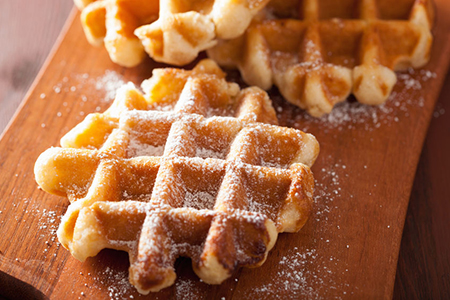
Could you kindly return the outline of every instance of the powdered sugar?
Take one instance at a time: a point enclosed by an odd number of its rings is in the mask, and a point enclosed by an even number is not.
[[[164,152],[164,145],[153,146],[153,145],[146,144],[141,142],[137,139],[131,138],[128,145],[127,150],[127,157],[150,156],[162,156]]]
[[[68,76],[63,77],[61,81],[57,83],[53,86],[53,91],[58,94],[61,93],[78,93],[81,91],[89,90],[89,86],[90,87],[100,92],[104,93],[103,101],[109,102],[115,98],[116,90],[120,87],[125,84],[122,76],[115,71],[111,70],[106,70],[104,74],[100,76],[91,78],[89,74],[86,73],[82,74],[73,74],[68,77]],[[83,101],[86,101],[87,97],[83,94],[80,96]],[[44,99],[46,94],[43,94],[44,96],[40,98]]]
[[[289,249],[286,254],[279,259],[276,270],[275,281],[261,285],[256,285],[249,297],[280,299],[284,298],[285,293],[282,293],[281,290],[289,291],[289,296],[296,298],[301,295],[305,296],[309,299],[320,299],[318,291],[313,289],[308,281],[307,276],[306,265],[317,258],[316,250],[309,250],[302,254],[296,246],[292,249]],[[321,278],[318,279],[320,282]]]
[[[53,210],[49,210],[45,208],[41,209],[36,205],[30,205],[25,211],[26,214],[31,214],[39,216],[38,227],[39,239],[43,241],[43,245],[42,254],[44,258],[50,255],[56,256],[56,252],[60,249],[61,244],[57,240],[56,232],[61,219],[61,216],[59,212]],[[24,203],[28,203],[28,199],[24,199]]]
[[[223,152],[212,150],[213,149],[201,148],[200,147],[196,149],[196,153],[195,156],[197,157],[206,158],[210,158],[225,159],[226,152],[222,151]]]
[[[115,98],[116,90],[121,86],[125,84],[124,80],[122,79],[123,77],[116,72],[112,70],[106,70],[104,75],[98,77],[94,80],[96,89],[105,91],[105,100],[108,101],[112,100]]]
[[[103,294],[112,300],[133,299],[135,298],[134,294],[135,294],[134,288],[129,282],[128,275],[128,271],[122,271],[118,270],[108,267],[107,267],[102,271],[95,275],[90,273],[84,274],[81,271],[79,275],[81,278],[79,279],[83,280],[83,277],[89,277],[87,281],[94,283],[90,285],[85,284],[85,289],[80,293],[82,297],[79,297],[79,299],[90,299],[92,294],[97,294],[94,290],[100,290],[102,294]]]
[[[184,198],[184,207],[191,207],[197,209],[213,209],[215,202],[215,195],[213,195],[209,192],[205,191],[196,191],[195,193],[189,192],[191,191],[186,191]]]
[[[263,277],[265,281],[255,282],[251,291],[246,294],[246,298],[259,298],[282,299],[287,295],[292,298],[311,299],[327,299],[326,295],[334,295],[333,298],[339,298],[339,295],[352,294],[348,290],[348,284],[336,282],[336,276],[341,272],[349,272],[347,266],[343,265],[338,257],[334,255],[325,256],[315,248],[306,248],[295,245],[292,249],[280,250],[281,257],[274,258],[278,261],[270,264],[276,267],[272,275]],[[347,167],[342,162],[332,163],[336,159],[332,156],[319,156],[326,166],[315,172],[316,179],[315,202],[315,210],[308,223],[315,228],[315,240],[308,243],[313,245],[333,243],[337,243],[335,232],[331,227],[339,223],[340,215],[337,211],[339,210],[336,199],[343,197],[354,198],[351,194],[341,188],[341,180],[348,178]],[[351,243],[347,243],[346,250],[350,247]],[[333,215],[333,220],[329,219]]]
[[[192,279],[186,278],[182,280],[178,280],[175,284],[175,291],[176,299],[196,300],[199,299],[197,294],[196,293],[196,287],[195,283]]]
[[[328,133],[332,131],[343,131],[358,127],[368,131],[372,131],[383,126],[391,126],[391,124],[400,122],[404,118],[409,118],[411,110],[424,107],[425,101],[424,96],[417,96],[417,92],[423,88],[423,84],[429,80],[435,78],[436,74],[427,70],[421,70],[407,69],[409,70],[397,74],[399,88],[395,89],[384,104],[373,106],[367,105],[354,101],[345,101],[336,105],[330,114],[325,115],[320,118],[316,118],[304,113],[300,110],[287,117],[283,115],[284,110],[282,106],[277,107],[278,116],[280,120],[289,119],[289,125],[307,132],[310,132],[312,128],[320,127],[321,133]],[[280,96],[276,94],[272,97],[277,98],[277,103],[284,103]]]
[[[115,97],[117,89],[124,85],[125,83],[122,76],[113,70],[106,70],[104,74],[100,76],[92,78],[86,73],[80,75],[76,74],[72,76],[79,83],[75,86],[81,90],[86,89],[86,86],[90,86],[94,88],[98,91],[101,91],[104,95],[103,101],[109,102],[113,100]]]

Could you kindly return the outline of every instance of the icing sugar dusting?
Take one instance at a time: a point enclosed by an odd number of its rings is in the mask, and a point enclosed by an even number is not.
[[[281,290],[289,291],[291,296],[298,296],[301,294],[307,294],[308,298],[320,299],[317,291],[312,288],[308,282],[307,275],[305,268],[308,261],[315,260],[317,257],[316,250],[309,250],[302,254],[296,246],[292,249],[288,250],[286,254],[281,257],[277,265],[276,274],[276,281],[270,282],[263,285],[256,286],[252,292],[253,296],[257,295],[262,298],[264,294],[268,296],[266,297],[280,299],[285,296],[282,296]]]
[[[104,75],[101,76],[94,79],[95,84],[95,88],[98,90],[103,90],[105,93],[105,101],[110,101],[114,99],[115,98],[116,90],[120,87],[125,84],[125,81],[124,81],[122,76],[116,72],[112,70],[106,70]]]
[[[251,292],[244,296],[249,299],[256,298],[282,299],[287,295],[293,298],[308,299],[328,299],[328,295],[332,294],[336,300],[350,293],[348,283],[338,283],[334,280],[343,273],[349,272],[348,268],[336,255],[324,256],[315,248],[305,248],[296,246],[279,252],[281,257],[277,258],[277,263],[270,263],[275,266],[272,276],[266,276],[264,281],[256,282]],[[325,163],[326,167],[315,171],[316,178],[321,178],[315,182],[315,210],[308,222],[313,222],[317,232],[315,244],[324,245],[337,242],[336,231],[336,225],[340,221],[331,220],[332,217],[340,220],[339,208],[337,199],[341,197],[352,198],[354,196],[341,189],[340,181],[348,177],[346,165],[340,162],[332,163],[335,159],[332,155],[320,158],[330,163]],[[345,252],[350,247],[351,243],[346,243]],[[337,231],[341,229],[338,224]]]
[[[186,299],[193,300],[198,299],[198,295],[196,295],[195,291],[196,287],[194,281],[190,279],[186,279],[182,280],[177,280],[175,284],[175,291],[176,299]]]
[[[93,284],[91,285],[85,285],[86,289],[82,292],[88,296],[92,294],[91,289],[101,290],[109,299],[114,300],[129,299],[140,298],[140,294],[136,296],[135,288],[129,283],[128,274],[128,270],[119,271],[109,267],[106,267],[100,274],[94,275],[90,273],[86,274],[80,273],[81,276],[86,276],[91,277]],[[79,299],[87,299],[82,297]]]
[[[408,69],[407,71],[397,74],[398,81],[397,84],[400,88],[394,90],[385,103],[375,106],[366,105],[355,101],[345,101],[337,104],[333,109],[331,113],[318,118],[313,117],[305,113],[300,110],[289,116],[283,116],[283,106],[277,106],[278,117],[281,121],[286,120],[288,125],[302,130],[308,132],[315,127],[320,126],[321,132],[326,133],[333,131],[344,131],[359,127],[370,132],[382,126],[388,126],[400,122],[402,118],[408,118],[412,109],[420,109],[424,107],[426,99],[422,96],[417,97],[417,91],[421,90],[426,82],[436,77],[436,74],[428,70],[420,70]],[[272,97],[276,99],[278,103],[284,103],[280,96],[275,95]]]
[[[125,84],[125,82],[122,75],[113,70],[106,70],[104,74],[100,76],[96,77],[91,77],[88,73],[80,74],[73,74],[68,77],[63,77],[61,81],[57,82],[53,87],[53,91],[57,94],[62,93],[79,93],[87,88],[91,87],[100,92],[104,93],[103,101],[110,102],[115,98],[116,92],[118,88]],[[87,99],[85,95],[81,95],[81,100],[86,101]],[[40,97],[45,99],[45,94],[44,97]]]
[[[215,199],[216,197],[210,193],[205,191],[198,191],[194,193],[190,192],[191,191],[186,191],[186,193],[184,197],[184,207],[191,207],[197,209],[213,209],[215,203]]]
[[[149,156],[162,156],[164,152],[164,145],[155,146],[142,143],[137,139],[131,138],[128,145],[127,150],[127,157]]]
[[[210,158],[225,159],[226,154],[223,150],[222,152],[213,150],[212,149],[202,148],[198,147],[200,148],[196,148],[196,157],[206,158]]]

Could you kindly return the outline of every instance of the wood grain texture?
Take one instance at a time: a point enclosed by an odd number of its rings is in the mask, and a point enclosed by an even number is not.
[[[450,119],[447,114],[450,110],[450,77],[448,74],[441,95],[438,101],[422,153],[411,195],[400,251],[394,295],[394,299],[450,299],[450,222],[448,216],[450,209],[450,191],[448,187],[450,180],[450,161],[449,157],[450,149]]]
[[[241,299],[253,296],[261,298],[317,297],[366,298],[390,298],[393,287],[397,255],[407,204],[415,169],[426,130],[445,73],[447,58],[449,25],[441,18],[450,12],[444,1],[439,1],[441,21],[436,34],[441,37],[433,51],[435,59],[425,68],[436,72],[438,78],[422,83],[423,87],[419,94],[425,97],[424,107],[403,105],[407,97],[418,98],[417,91],[412,90],[402,96],[400,107],[407,110],[408,116],[392,104],[393,111],[386,115],[378,111],[380,127],[341,122],[336,126],[329,126],[303,118],[300,111],[277,100],[276,104],[285,124],[301,128],[306,127],[317,136],[322,146],[322,153],[314,169],[318,183],[317,213],[301,233],[282,235],[263,268],[252,270],[243,270],[222,285],[213,287],[200,283],[192,272],[188,260],[180,260],[177,265],[178,280],[176,285],[157,295],[160,299],[187,297]],[[126,283],[127,255],[113,251],[104,251],[97,257],[80,264],[55,242],[54,230],[67,205],[64,199],[47,195],[37,189],[31,172],[37,155],[49,146],[58,145],[59,138],[88,113],[98,109],[103,110],[111,103],[103,99],[105,88],[97,89],[96,82],[118,77],[138,83],[149,76],[154,65],[149,59],[139,68],[125,69],[112,65],[103,49],[93,48],[86,43],[76,20],[50,64],[29,96],[22,110],[0,142],[0,163],[2,170],[0,177],[0,229],[4,236],[0,243],[0,280],[2,290],[13,296],[20,288],[27,297],[119,299],[131,295],[138,296]],[[425,227],[417,226],[417,239],[410,248],[420,252],[435,251],[440,253],[439,259],[446,260],[445,232],[429,221]],[[415,280],[410,273],[404,280],[397,280],[397,286],[406,286],[403,294],[395,292],[395,297],[438,295],[446,285],[442,280]],[[426,172],[421,178],[419,169],[416,182],[448,174],[437,163],[433,168],[438,173]],[[430,210],[428,204],[420,204],[425,206],[425,217],[438,214],[444,223],[442,205]],[[412,204],[416,195],[424,201],[431,201],[430,190],[422,194],[413,190]],[[404,275],[414,269],[414,260],[423,255],[415,255],[410,261]],[[421,205],[412,217],[423,220],[424,210]],[[429,268],[429,272],[446,275],[444,267]],[[436,246],[429,248],[420,244],[437,238]],[[426,268],[435,261],[432,256],[425,259]],[[399,262],[399,279],[402,275],[402,257]],[[435,193],[440,193],[434,182],[431,188]],[[432,238],[427,232],[431,227],[433,234]]]

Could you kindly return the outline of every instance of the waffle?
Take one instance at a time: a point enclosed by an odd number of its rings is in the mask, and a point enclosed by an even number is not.
[[[431,0],[399,0],[394,3],[387,0],[344,0],[340,1],[326,0],[292,0],[286,1],[272,0],[254,20],[244,34],[235,39],[220,42],[217,46],[207,51],[208,55],[223,66],[239,69],[245,82],[268,90],[273,85],[277,86],[286,100],[306,110],[310,114],[317,117],[330,112],[335,104],[345,100],[352,91],[357,100],[363,103],[372,105],[381,104],[388,98],[397,79],[394,71],[423,66],[428,60],[432,41],[431,28],[434,17]]]
[[[161,1],[161,5],[159,19],[153,23],[139,28],[134,32],[141,40],[148,54],[157,61],[175,65],[184,65],[194,60],[199,52],[207,49],[215,45],[218,38],[223,39],[235,38],[242,34],[249,25],[253,17],[266,5],[269,0],[223,0],[209,1],[199,0],[195,1],[173,0]]]
[[[162,1],[152,0],[75,0],[76,5],[82,10],[81,18],[83,27],[88,41],[94,45],[100,45],[104,42],[111,59],[118,64],[129,67],[139,64],[145,56],[145,50],[155,61],[176,65],[184,65],[194,60],[200,52],[215,45],[218,38],[225,39],[234,38],[242,34],[248,26],[255,15],[266,5],[269,0],[223,0],[211,1],[197,0],[193,1],[177,0]]]
[[[151,23],[158,18],[159,8],[159,0],[101,0],[97,1],[89,0],[75,0],[75,4],[82,10],[81,15],[81,22],[87,39],[92,45],[99,46],[104,44],[107,51],[112,61],[122,66],[131,67],[140,63],[146,55],[143,46],[140,41],[134,34],[134,30],[142,25]]]
[[[318,155],[319,145],[313,136],[294,129],[278,126],[274,110],[266,93],[255,86],[241,90],[235,83],[227,83],[224,78],[225,74],[211,60],[203,60],[191,71],[175,69],[155,69],[152,78],[142,83],[143,95],[130,83],[119,89],[111,107],[103,113],[92,114],[60,140],[62,147],[50,148],[39,156],[35,166],[36,181],[46,192],[68,197],[70,204],[57,233],[61,244],[68,249],[74,257],[82,261],[97,254],[103,247],[127,251],[130,259],[129,279],[139,292],[145,294],[172,285],[176,277],[174,262],[178,256],[191,257],[194,272],[206,283],[219,284],[229,278],[238,267],[256,267],[262,265],[280,232],[296,232],[304,225],[312,209],[314,181],[310,168]]]

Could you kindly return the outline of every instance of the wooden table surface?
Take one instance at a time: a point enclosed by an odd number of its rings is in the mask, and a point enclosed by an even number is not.
[[[450,111],[450,74],[448,74],[432,119],[417,170],[411,196],[401,245],[394,291],[394,299],[450,299],[450,222],[448,216],[450,209],[450,190],[448,186],[450,179],[450,122],[448,115]],[[56,40],[61,29],[72,7],[72,0],[43,0],[37,1],[18,0],[14,1],[0,1],[0,43],[2,47],[0,54],[0,133],[4,130],[23,99]],[[0,300],[2,285],[0,281]]]

